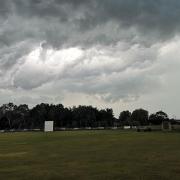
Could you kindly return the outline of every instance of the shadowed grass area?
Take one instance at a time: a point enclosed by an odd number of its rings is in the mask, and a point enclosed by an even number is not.
[[[130,179],[136,179],[155,180],[153,179],[164,180],[180,180],[180,133],[170,133],[156,132],[142,133],[123,131],[109,131],[74,131],[64,132],[44,133],[40,132],[32,133],[14,133],[0,134],[0,179],[12,179],[16,180],[27,179],[55,179],[92,180],[103,179],[111,180],[115,179],[119,180]]]

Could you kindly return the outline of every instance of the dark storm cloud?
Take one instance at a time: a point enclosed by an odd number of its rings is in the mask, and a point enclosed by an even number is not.
[[[20,0],[9,0],[1,2],[0,14],[2,15],[16,16],[22,18],[16,21],[18,27],[20,23],[24,23],[24,25],[29,26],[29,30],[27,32],[23,32],[26,39],[27,37],[47,40],[48,43],[56,47],[65,44],[71,45],[72,44],[89,45],[98,43],[103,44],[101,43],[110,44],[115,43],[124,38],[128,41],[132,41],[132,43],[142,43],[149,44],[157,42],[156,41],[165,40],[172,37],[177,33],[179,33],[180,28],[179,24],[180,10],[180,1],[174,0],[135,0],[102,0],[104,1],[96,0],[26,0],[28,1]],[[130,30],[131,34],[127,37],[120,33],[122,29]],[[6,33],[3,35],[4,39],[0,38],[3,42],[8,44],[12,35],[11,34],[8,40]],[[111,23],[111,28],[108,33],[102,30],[107,27],[107,23]],[[15,38],[18,41],[22,40],[17,31],[14,35],[18,38],[12,37],[12,42]],[[21,21],[29,21],[28,25]],[[62,26],[67,29],[67,33],[62,27]],[[141,36],[137,41],[136,36]],[[116,27],[116,31],[110,31]],[[113,39],[111,33],[115,33]],[[71,34],[77,34],[76,38]],[[97,29],[98,32],[93,32]],[[81,38],[81,33],[84,33]]]

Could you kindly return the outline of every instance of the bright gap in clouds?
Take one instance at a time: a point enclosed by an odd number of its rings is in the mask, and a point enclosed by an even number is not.
[[[60,69],[63,68],[64,65],[69,64],[73,64],[74,60],[75,61],[82,56],[83,52],[80,48],[72,48],[57,50],[51,48],[49,49],[44,49],[40,46],[41,47],[38,47],[30,53],[27,57],[27,58],[26,62],[30,64],[30,65],[32,64],[39,65],[39,64],[43,66],[43,65],[51,67],[60,68]]]
[[[55,50],[51,48],[47,49],[43,49],[42,46],[36,48],[26,57],[25,58],[24,62],[19,68],[15,74],[14,79],[14,84],[18,87],[19,87],[23,89],[33,89],[39,87],[45,83],[56,80],[62,75],[64,71],[66,71],[67,66],[72,66],[78,59],[82,57],[83,53],[83,51],[79,48],[72,48],[57,50]]]

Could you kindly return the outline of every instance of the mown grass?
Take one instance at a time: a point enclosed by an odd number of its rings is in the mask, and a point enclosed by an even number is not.
[[[113,179],[122,180],[127,179],[162,180],[160,179],[167,180],[180,180],[180,133],[149,132],[145,133],[141,132],[115,131],[107,130],[109,131],[74,131],[64,132],[44,133],[40,132],[28,133],[12,133],[0,134],[0,179],[5,180],[11,179],[18,180],[32,179],[34,180],[61,179],[66,180],[70,179],[77,180],[115,180]]]

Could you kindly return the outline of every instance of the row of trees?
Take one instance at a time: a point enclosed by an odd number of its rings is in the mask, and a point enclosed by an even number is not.
[[[44,121],[49,121],[53,120],[54,122],[55,128],[68,127],[66,128],[83,127],[108,127],[126,125],[146,125],[150,123],[155,124],[159,124],[168,118],[167,114],[161,111],[157,112],[156,114],[148,115],[148,111],[142,109],[138,109],[132,112],[126,111],[121,112],[119,118],[115,118],[112,109],[104,109],[98,110],[97,108],[90,106],[81,106],[70,108],[65,107],[61,104],[56,105],[50,104],[51,105],[42,103],[37,105],[31,109],[29,109],[28,105],[24,104],[18,106],[12,103],[1,105],[0,110],[0,129],[43,129],[44,125]]]
[[[121,112],[119,117],[119,121],[121,124],[122,125],[129,125],[131,126],[136,125],[134,126],[141,125],[146,125],[150,124],[154,125],[158,125],[162,123],[164,121],[170,120],[165,112],[161,111],[159,111],[154,114],[149,115],[148,111],[143,109],[138,109],[132,112],[128,111],[125,111]]]
[[[5,104],[0,107],[0,129],[34,129],[38,128],[42,129],[44,126],[44,121],[54,121],[54,124],[56,128],[61,127],[66,127],[70,128],[77,127],[97,127],[102,126],[106,127],[113,126],[114,120],[113,110],[111,109],[106,109],[98,110],[98,109],[91,106],[80,106],[71,108],[67,108],[65,107],[61,104],[56,105],[50,104],[52,105],[42,103],[37,105],[31,109],[28,108],[28,105],[25,104],[17,106],[12,103],[8,103],[10,104]]]

